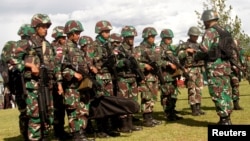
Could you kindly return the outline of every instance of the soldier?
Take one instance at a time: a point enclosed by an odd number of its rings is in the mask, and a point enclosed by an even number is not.
[[[6,109],[12,108],[11,100],[12,101],[13,99],[14,90],[13,92],[14,85],[13,82],[11,79],[12,75],[14,71],[13,64],[11,61],[11,54],[12,50],[15,46],[16,42],[14,41],[9,41],[7,42],[6,42],[2,50],[1,55],[1,75],[3,78],[4,84],[4,88],[3,92],[4,98],[3,108]]]
[[[158,91],[158,82],[157,77],[156,75],[160,73],[153,70],[155,69],[159,69],[159,64],[161,64],[160,60],[161,54],[161,50],[159,46],[158,46],[154,43],[157,32],[154,27],[147,27],[143,29],[142,36],[143,40],[140,44],[139,46],[135,47],[135,56],[137,59],[139,63],[139,65],[145,76],[145,81],[141,81],[139,84],[139,90],[141,93],[141,111],[143,114],[143,126],[148,127],[153,127],[162,123],[159,121],[153,118],[153,112],[154,104],[157,99]],[[158,68],[153,68],[153,64]]]
[[[186,83],[188,91],[188,102],[190,105],[192,112],[192,116],[197,116],[205,114],[201,109],[201,101],[202,95],[201,90],[203,86],[203,79],[202,68],[204,65],[204,61],[202,60],[198,61],[194,61],[194,57],[196,52],[199,51],[199,43],[197,43],[197,41],[201,33],[198,27],[193,26],[189,28],[188,33],[189,39],[185,42],[181,42],[178,49],[178,55],[180,62],[186,69],[188,76],[185,81],[187,81]]]
[[[137,103],[138,97],[138,92],[136,79],[136,75],[132,67],[133,67],[130,60],[129,61],[130,55],[132,58],[133,53],[133,49],[134,37],[137,36],[137,32],[133,26],[126,26],[122,28],[121,35],[116,33],[112,34],[111,35],[111,43],[112,43],[115,50],[119,50],[116,52],[119,52],[117,56],[117,67],[118,79],[117,83],[118,87],[117,96],[120,97],[129,98],[133,98]],[[121,127],[119,127],[120,132],[123,132],[128,133],[134,131],[139,131],[143,128],[136,126],[133,125],[132,117],[131,113],[127,115],[121,115],[120,117],[121,123]],[[139,66],[138,69],[140,69]]]
[[[26,107],[25,98],[26,100],[27,96],[22,90],[22,88],[21,88],[16,96],[16,102],[18,107],[19,113],[20,111],[19,120],[19,126],[20,132],[23,137],[25,141],[28,141],[28,119],[29,119],[26,113],[27,112]],[[22,46],[22,45],[27,43],[28,40],[30,40],[30,36],[35,33],[34,27],[33,29],[30,24],[24,24],[19,28],[18,33],[18,34],[21,38],[21,40],[17,41],[17,46]],[[22,80],[23,80],[23,76],[21,76],[22,78],[21,82],[23,83]],[[23,84],[20,86],[23,87],[25,85]]]
[[[84,52],[84,56],[86,56],[87,52],[87,50],[91,44],[92,44],[93,40],[90,36],[81,36],[78,43],[80,47],[80,49]]]
[[[218,23],[219,17],[217,12],[213,10],[205,10],[202,14],[201,19],[203,22],[205,26],[205,33],[204,33],[200,48],[201,50],[197,52],[195,56],[195,60],[202,60],[207,59],[204,61],[206,61],[205,65],[208,81],[208,86],[210,95],[215,105],[217,114],[220,118],[218,124],[223,125],[232,125],[231,121],[230,116],[233,110],[232,96],[232,92],[230,82],[231,66],[229,60],[223,59],[222,60],[221,53],[221,52],[216,51],[220,38],[219,34],[214,27],[214,26],[218,26],[219,28]]]
[[[53,89],[54,111],[54,120],[53,127],[55,139],[56,138],[60,140],[70,139],[72,137],[64,130],[65,118],[65,108],[63,95],[58,94],[57,83],[54,83]],[[66,41],[66,35],[64,32],[64,27],[62,26],[55,26],[52,32],[52,36],[54,39],[51,43],[57,55],[61,57],[62,55],[62,46],[65,45]]]
[[[173,31],[170,29],[163,29],[160,35],[162,39],[160,44],[161,50],[162,48],[163,55],[162,55],[165,61],[167,61],[167,64],[162,70],[165,82],[167,82],[165,84],[161,85],[161,103],[163,107],[165,114],[166,112],[166,117],[168,121],[173,121],[182,119],[183,118],[179,116],[175,113],[177,113],[175,109],[177,100],[178,93],[177,80],[179,76],[180,78],[181,73],[178,72],[180,72],[177,68],[176,64],[173,62],[171,61],[175,60],[178,64],[178,59],[176,56],[176,48],[170,44],[172,44],[172,39],[174,36]],[[168,59],[165,57],[169,57]],[[170,60],[169,58],[170,58],[173,58]]]
[[[94,42],[92,44],[88,51],[88,52],[87,56],[90,57],[93,63],[93,66],[91,66],[91,69],[97,69],[97,72],[95,72],[95,78],[102,87],[100,89],[96,90],[96,96],[114,96],[113,85],[111,71],[114,71],[109,67],[115,66],[115,62],[114,58],[111,58],[111,60],[107,59],[113,56],[113,52],[112,49],[113,49],[110,44],[109,37],[110,39],[110,31],[112,30],[112,26],[109,21],[103,20],[96,22],[95,28],[95,32],[97,35]],[[111,131],[110,127],[109,126],[109,117],[104,117],[106,118],[99,118],[95,119],[97,125],[98,131],[97,136],[101,138],[105,138],[111,136],[119,136],[120,134],[116,132]],[[107,65],[107,64],[111,64],[112,65]]]
[[[69,125],[70,131],[73,136],[73,141],[89,141],[85,134],[85,129],[87,125],[89,110],[89,100],[82,99],[81,95],[85,95],[85,93],[78,90],[79,85],[84,78],[89,72],[89,68],[84,57],[82,52],[77,46],[78,41],[80,37],[80,33],[84,30],[80,21],[74,20],[70,20],[66,22],[64,28],[64,32],[67,36],[66,43],[62,47],[62,57],[60,57],[61,55],[57,53],[57,57],[62,59],[57,59],[62,63],[60,68],[62,73],[62,78],[61,78],[63,85],[64,92],[63,93],[64,101],[68,118]]]
[[[232,95],[234,110],[243,110],[243,109],[239,104],[240,97],[239,86],[241,75],[241,70],[238,69],[240,68],[238,68],[233,64],[231,64],[232,70],[232,72],[230,76],[232,89]],[[240,65],[243,69],[243,64],[245,64],[241,61],[244,61],[241,59],[240,48],[238,44],[237,40],[234,40],[237,48],[236,47],[233,51],[233,58],[237,63],[239,67]],[[232,34],[232,30],[230,26],[231,25],[227,25],[226,24],[225,29]]]
[[[36,33],[31,35],[29,40],[24,40],[22,44],[18,44],[15,53],[15,57],[17,60],[17,70],[24,73],[24,84],[25,88],[24,92],[26,96],[26,113],[29,118],[28,121],[28,134],[29,140],[38,140],[47,141],[48,137],[49,129],[53,122],[53,109],[52,85],[52,81],[56,65],[54,59],[55,54],[51,45],[45,38],[47,34],[47,31],[51,24],[50,18],[45,14],[39,14],[34,15],[31,20],[31,27],[33,27]],[[59,84],[58,86],[59,90],[60,88]]]

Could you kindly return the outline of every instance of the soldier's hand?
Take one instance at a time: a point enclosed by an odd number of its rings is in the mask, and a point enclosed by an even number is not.
[[[187,48],[186,51],[188,53],[192,53],[192,55],[195,51],[195,50],[191,48]]]
[[[178,69],[177,68],[175,64],[171,63],[167,64],[174,70]]]
[[[36,65],[32,65],[31,67],[31,71],[34,76],[38,76],[39,74],[39,69]]]
[[[153,69],[151,65],[147,64],[145,64],[145,69],[149,71]]]
[[[83,78],[81,74],[76,72],[74,74],[75,79],[76,77],[78,81],[81,81]]]
[[[92,66],[91,65],[90,70],[91,72],[95,74],[99,73],[98,72],[98,69],[96,67]]]
[[[65,92],[64,91],[61,83],[58,83],[58,94],[61,95]]]

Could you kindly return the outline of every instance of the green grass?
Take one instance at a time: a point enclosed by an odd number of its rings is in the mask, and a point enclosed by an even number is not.
[[[204,115],[195,117],[190,115],[191,113],[188,103],[187,98],[187,88],[180,88],[181,93],[178,98],[176,110],[181,111],[181,115],[185,118],[183,120],[172,122],[168,122],[164,120],[164,113],[162,112],[162,108],[159,101],[156,102],[155,107],[155,111],[154,115],[156,119],[159,119],[163,121],[163,124],[152,128],[148,128],[144,127],[142,131],[134,132],[130,134],[123,134],[119,137],[114,138],[102,139],[97,138],[96,141],[207,141],[207,124],[216,124],[219,119],[215,111],[214,104],[211,99],[208,93],[207,87],[204,87],[203,90],[202,109],[207,113]],[[9,109],[7,110],[0,110],[0,141],[18,141],[22,139],[19,133],[18,122],[18,109]],[[233,124],[250,124],[250,118],[249,120],[250,110],[250,92],[249,85],[247,81],[242,81],[240,84],[240,95],[241,93],[240,101],[240,105],[245,109],[240,111],[233,111],[231,118]],[[140,114],[136,115],[141,118]]]

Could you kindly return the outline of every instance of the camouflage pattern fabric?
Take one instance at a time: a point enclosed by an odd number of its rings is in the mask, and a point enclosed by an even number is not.
[[[208,80],[208,87],[210,95],[215,105],[217,114],[221,117],[229,117],[232,112],[233,107],[232,98],[232,91],[230,83],[231,66],[229,62],[219,58],[214,61],[209,61],[209,58],[205,66]],[[203,40],[201,44],[201,52],[206,53],[212,50],[218,46],[219,39],[219,35],[214,28],[208,28],[203,36]]]

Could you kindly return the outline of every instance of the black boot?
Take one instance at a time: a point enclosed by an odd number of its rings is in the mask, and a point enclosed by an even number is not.
[[[123,133],[130,133],[133,131],[129,128],[128,117],[124,117],[126,118],[121,118],[121,127],[119,131]]]
[[[226,116],[228,117],[220,117],[220,122],[219,120],[218,125],[232,125],[231,121],[230,116]]]
[[[73,140],[71,141],[95,141],[95,139],[89,139],[85,136],[84,132],[80,131],[82,132],[79,131],[78,132],[74,132],[73,135]]]
[[[134,131],[138,131],[142,130],[142,127],[141,126],[137,126],[133,125],[133,117],[130,115],[129,114],[127,118],[128,120],[128,126],[130,129],[130,130]]]
[[[163,123],[162,122],[158,120],[154,119],[152,113],[150,113],[150,118],[155,125],[159,125]]]
[[[100,118],[102,119],[96,119],[97,131],[98,129],[97,136],[100,138],[108,138],[109,136],[106,132],[105,134],[105,129],[103,121],[104,122],[108,122],[104,120],[107,120],[104,118]]]
[[[28,119],[29,120],[27,116],[26,117],[25,113],[21,113],[21,115],[19,117],[19,126],[20,132],[24,139],[24,141],[28,141],[29,140],[28,137],[28,121],[29,123]]]
[[[204,115],[205,113],[205,112],[201,110],[201,104],[200,103],[196,103],[196,107],[198,112],[199,112],[200,115]]]
[[[242,109],[244,108],[240,107],[239,102],[239,100],[235,100],[233,101],[234,109],[235,110],[244,110]]]
[[[192,105],[190,105],[192,112],[192,116],[199,116],[200,114],[198,111],[197,106],[196,108],[196,104]]]
[[[143,126],[148,127],[154,127],[155,125],[152,121],[151,117],[151,113],[144,113],[143,116],[143,120],[144,118],[143,122]]]

